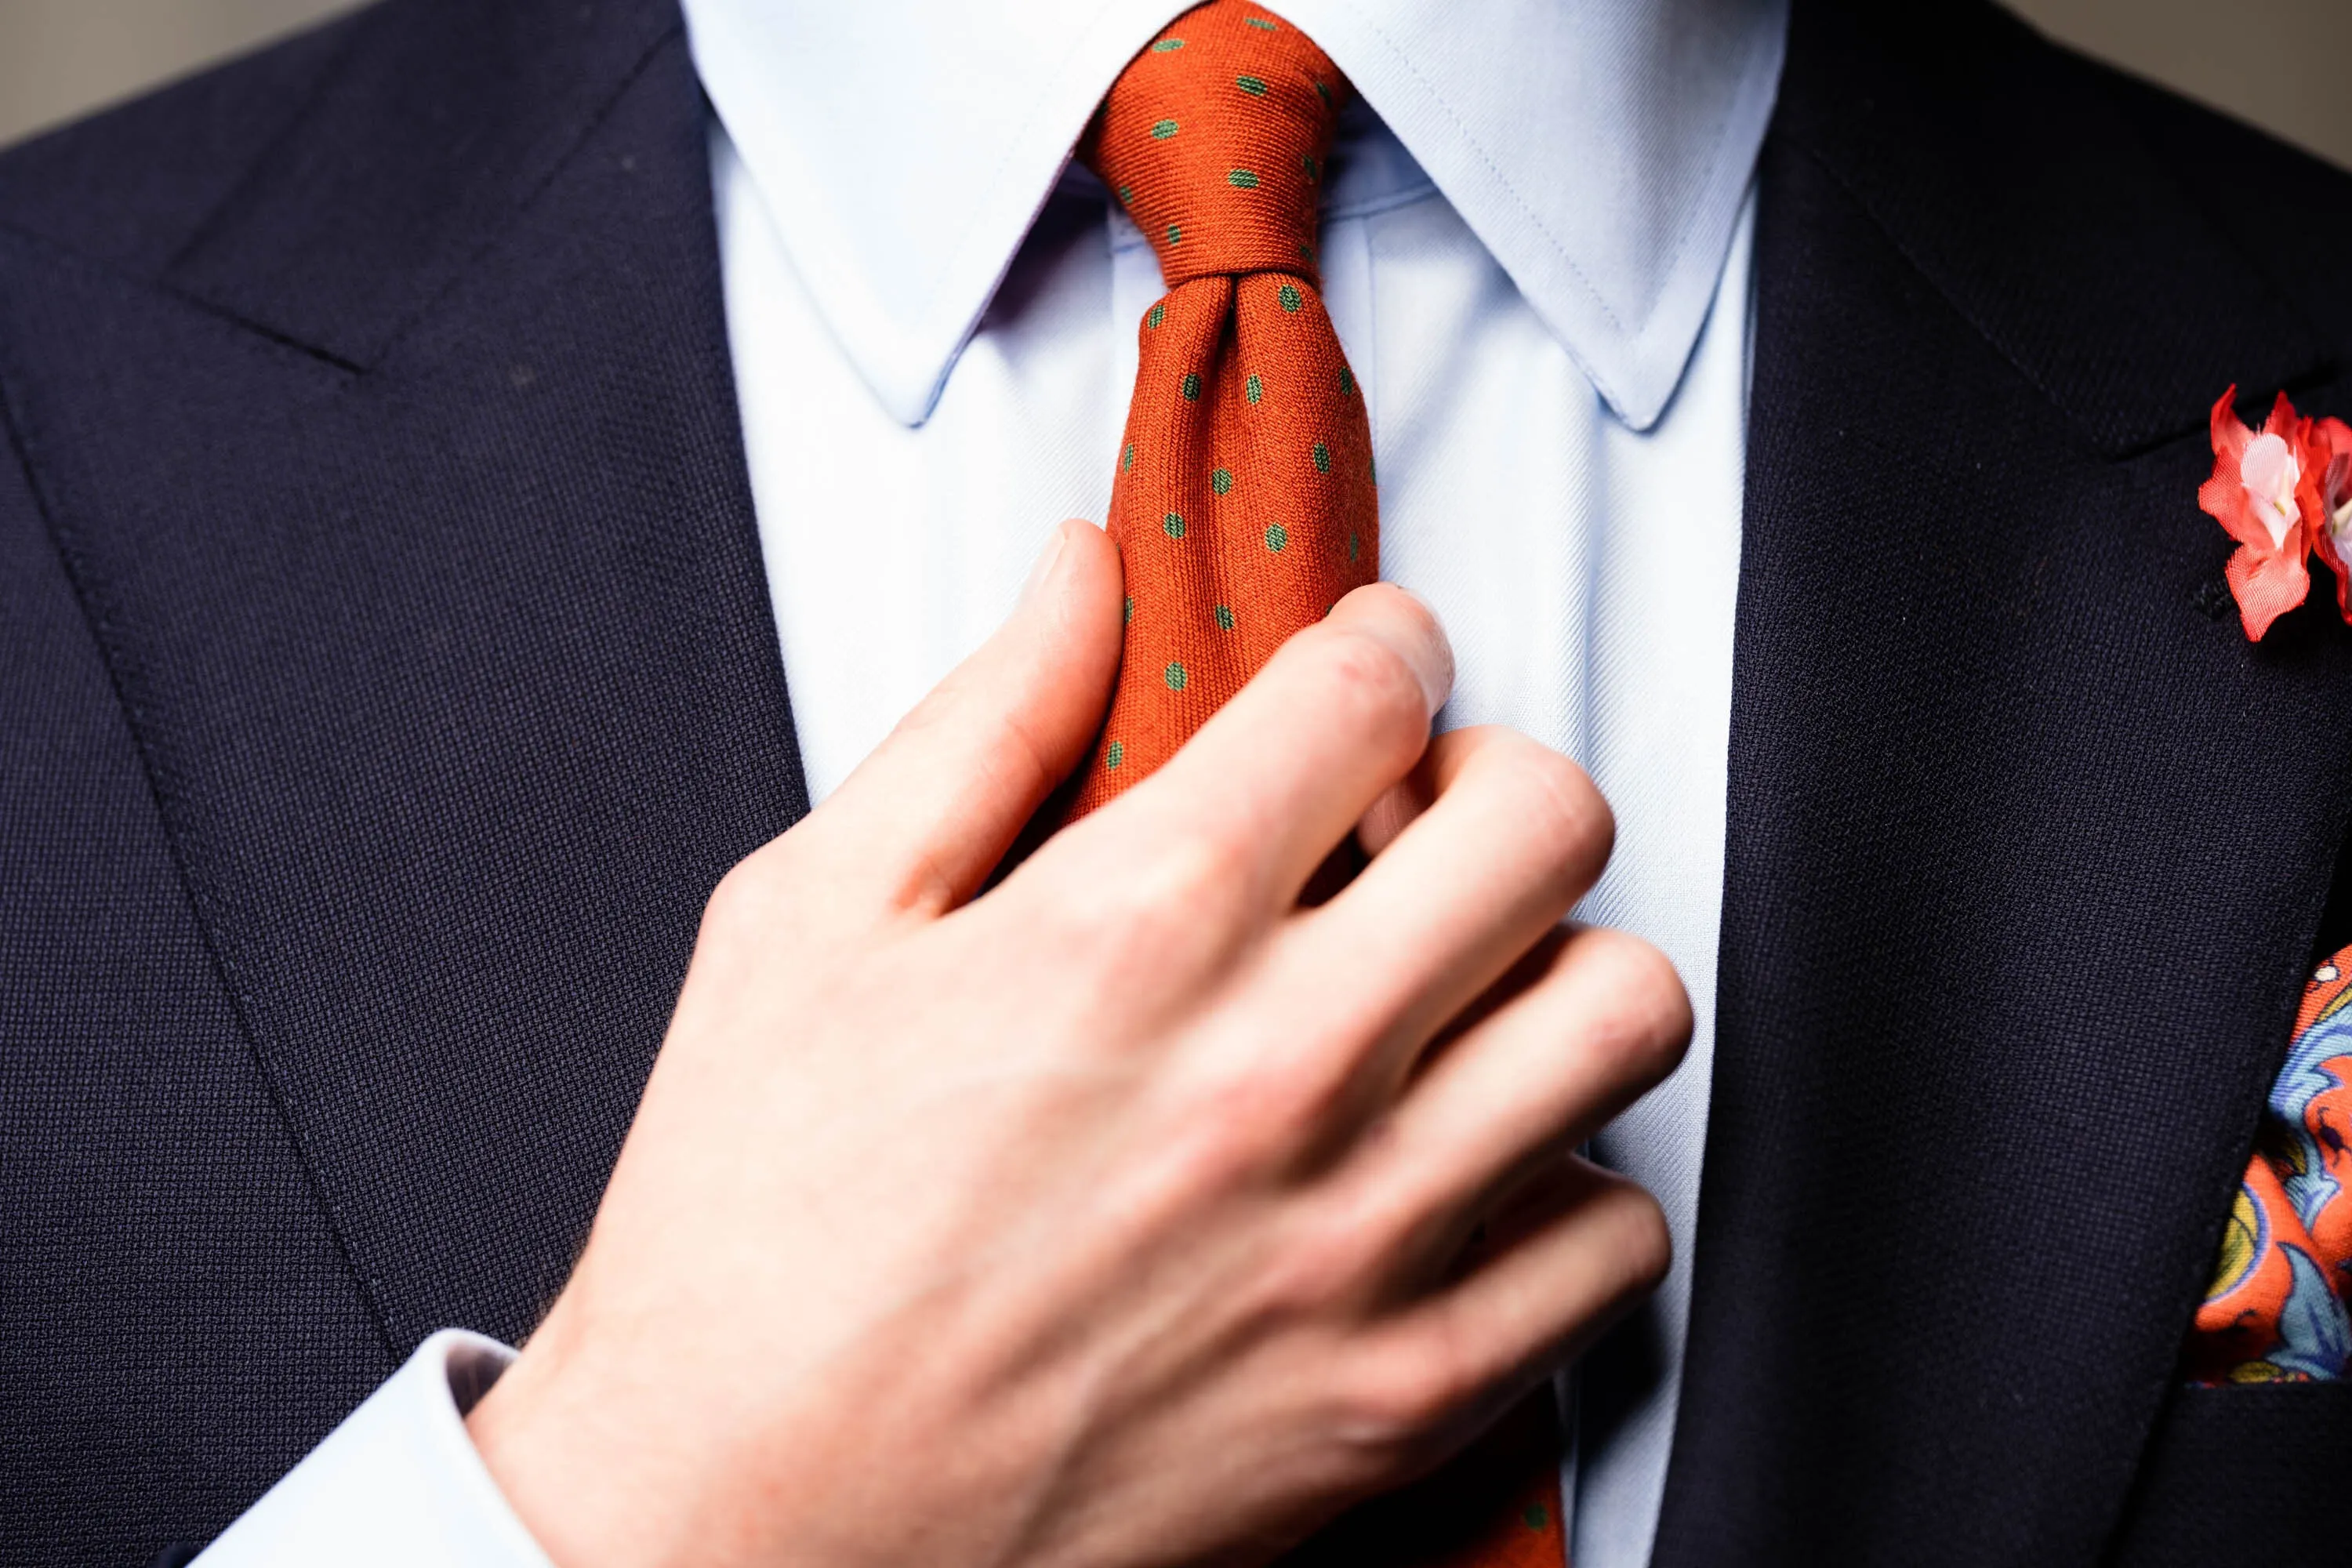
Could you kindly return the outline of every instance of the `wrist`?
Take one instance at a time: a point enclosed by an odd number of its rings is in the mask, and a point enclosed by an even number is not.
[[[709,1531],[694,1529],[701,1510],[684,1493],[679,1467],[665,1463],[661,1436],[668,1412],[649,1408],[625,1386],[608,1385],[568,1344],[560,1308],[494,1385],[465,1415],[467,1432],[509,1506],[559,1568],[646,1568],[677,1561],[713,1562]]]

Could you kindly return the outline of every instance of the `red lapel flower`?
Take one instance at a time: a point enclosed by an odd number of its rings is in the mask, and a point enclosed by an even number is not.
[[[2319,552],[2336,575],[2339,610],[2347,622],[2352,622],[2352,426],[2333,417],[2305,421],[2305,466],[2316,508],[2314,532]]]
[[[2259,435],[2242,423],[2234,412],[2234,385],[2210,410],[2210,439],[2215,457],[2214,472],[2199,490],[2199,503],[2240,543],[2224,570],[2249,639],[2259,641],[2277,616],[2303,603],[2310,588],[2307,558],[2319,542],[2305,500],[2316,510],[2317,485],[2308,475],[2306,426],[2282,392]]]

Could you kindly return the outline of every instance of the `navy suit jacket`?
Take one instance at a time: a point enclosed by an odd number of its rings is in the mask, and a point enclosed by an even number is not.
[[[394,0],[0,158],[0,1562],[133,1567],[219,1531],[439,1325],[521,1338],[567,1275],[657,1046],[705,897],[725,868],[806,809],[753,524],[721,313],[701,101],[673,0]],[[2352,918],[2336,870],[2352,811],[2352,632],[2315,601],[2250,647],[2220,578],[2229,542],[2197,508],[2207,407],[2227,384],[2352,416],[2352,177],[2061,51],[1977,4],[1798,0],[1780,107],[1762,157],[1754,384],[1738,623],[1718,1026],[1687,1370],[1656,1556],[1662,1566],[2338,1562],[2352,1519],[2352,1384],[2185,1391],[2176,1367],[2314,949]]]

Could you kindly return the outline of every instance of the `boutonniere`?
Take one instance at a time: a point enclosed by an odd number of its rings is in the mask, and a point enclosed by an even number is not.
[[[2251,429],[2236,417],[2234,385],[2214,405],[2210,419],[2215,469],[2199,490],[2199,504],[2240,544],[2224,569],[2249,640],[2259,641],[2277,616],[2303,603],[2310,588],[2309,561],[2316,556],[2335,576],[2339,611],[2352,624],[2352,427],[2335,418],[2308,419],[2299,416],[2282,392],[2260,432]]]

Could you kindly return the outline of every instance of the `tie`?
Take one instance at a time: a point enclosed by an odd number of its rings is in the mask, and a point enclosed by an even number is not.
[[[1159,766],[1293,634],[1322,618],[1343,595],[1378,578],[1376,479],[1365,403],[1321,302],[1316,247],[1319,193],[1336,118],[1349,86],[1328,57],[1297,28],[1245,0],[1213,0],[1182,15],[1120,72],[1078,151],[1154,245],[1168,289],[1139,326],[1138,375],[1118,458],[1108,527],[1123,557],[1128,595],[1123,662],[1103,734],[1074,800],[1072,816],[1092,809]],[[1323,1563],[1362,1568],[1563,1568],[1566,1553],[1558,1507],[1559,1432],[1548,1386],[1509,1414],[1459,1458],[1425,1480],[1360,1508],[1300,1550],[1293,1567]]]
[[[1123,556],[1128,589],[1124,659],[1103,735],[1075,800],[1074,816],[1093,808],[1158,767],[1294,633],[1321,618],[1345,593],[1377,579],[1377,513],[1370,435],[1362,395],[1323,309],[1315,248],[1319,184],[1346,79],[1310,39],[1264,10],[1238,0],[1217,0],[1183,15],[1123,69],[1078,150],[1155,246],[1168,289],[1139,326],[1138,371],[1107,524]]]

